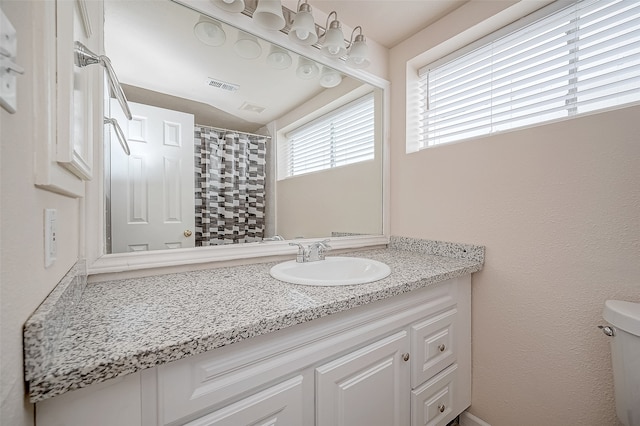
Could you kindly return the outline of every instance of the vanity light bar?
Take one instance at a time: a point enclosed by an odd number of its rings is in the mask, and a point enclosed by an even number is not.
[[[296,13],[284,6],[282,6],[283,15],[285,20],[285,26],[279,31],[287,35],[288,35],[291,30],[291,26],[295,17]],[[258,0],[245,0],[245,8],[242,12],[243,15],[253,18],[254,11],[256,10],[258,4]],[[320,35],[324,35],[326,33],[326,29],[322,26],[316,23],[315,26],[316,30],[316,34]],[[311,46],[319,50],[322,48],[322,43],[318,42],[311,45]],[[349,57],[346,55],[337,58],[344,61]],[[345,39],[345,42],[348,46],[350,41]]]

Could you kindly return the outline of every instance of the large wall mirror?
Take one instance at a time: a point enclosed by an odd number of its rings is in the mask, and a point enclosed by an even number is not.
[[[116,119],[122,129],[130,155],[126,155],[113,126],[105,126],[105,218],[105,254],[236,245],[297,239],[342,238],[383,235],[383,90],[345,72],[344,67],[329,67],[273,43],[250,35],[208,14],[171,0],[137,1],[104,0],[105,54],[109,57],[130,104],[133,120],[127,120],[117,102],[105,95],[105,115]],[[297,148],[297,166],[292,166],[290,141],[303,136],[291,136],[320,122],[352,108],[354,118],[370,117],[372,152],[358,162],[338,162],[328,167],[310,165],[300,173],[294,170],[313,148]],[[340,150],[340,139],[331,149]],[[357,149],[349,156],[358,157]]]

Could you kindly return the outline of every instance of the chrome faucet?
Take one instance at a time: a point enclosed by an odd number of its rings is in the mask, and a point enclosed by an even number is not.
[[[298,247],[298,251],[296,257],[296,262],[301,263],[325,260],[325,254],[331,247],[327,238],[326,240],[315,242],[311,244],[306,248],[300,243],[290,242],[289,245],[296,246]]]

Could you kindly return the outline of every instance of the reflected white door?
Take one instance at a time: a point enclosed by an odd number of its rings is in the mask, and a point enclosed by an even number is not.
[[[111,136],[111,228],[113,253],[194,247],[195,236],[194,183],[194,115],[130,102],[129,104],[133,117],[130,121],[126,119],[116,100],[111,101],[111,116],[117,119],[127,139],[131,153],[130,157],[125,154],[113,131]]]

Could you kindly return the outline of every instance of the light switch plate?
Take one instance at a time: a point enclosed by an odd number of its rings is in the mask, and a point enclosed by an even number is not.
[[[55,261],[57,257],[57,209],[45,209],[44,214],[44,251],[45,267],[51,266]]]

